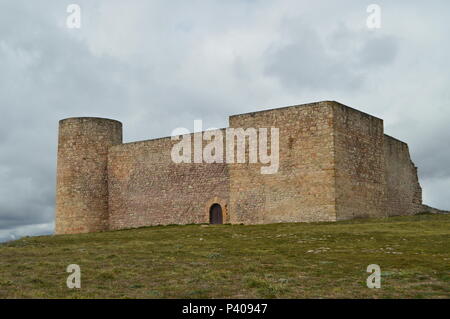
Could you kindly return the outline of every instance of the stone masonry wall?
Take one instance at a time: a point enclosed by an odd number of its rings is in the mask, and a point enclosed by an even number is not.
[[[267,175],[261,174],[260,169],[264,164],[230,164],[229,168],[230,180],[230,201],[229,210],[231,223],[261,223],[325,221],[336,221],[335,206],[335,194],[333,148],[333,111],[329,102],[320,102],[296,107],[289,107],[238,115],[230,117],[230,127],[241,128],[275,127],[279,129],[279,140],[280,164],[279,171],[275,174]]]
[[[336,194],[337,220],[348,219],[359,217],[377,217],[386,216],[385,205],[385,170],[383,146],[384,138],[382,120],[338,103],[333,102],[335,138]]]
[[[206,164],[184,163],[174,163],[171,158],[172,146],[179,141],[172,141],[169,137],[152,140],[124,144],[110,148],[108,167],[109,177],[109,195],[110,229],[119,229],[152,225],[209,223],[209,209],[212,204],[218,203],[222,206],[224,215],[224,223],[230,222],[226,213],[228,197],[229,177],[226,164],[218,163]]]
[[[424,208],[422,206],[422,190],[419,183],[417,173],[417,168],[411,160],[407,144],[387,135],[384,135],[384,154],[386,166],[386,185],[387,189],[386,196],[386,211],[389,216],[402,215],[409,215],[421,212]]]

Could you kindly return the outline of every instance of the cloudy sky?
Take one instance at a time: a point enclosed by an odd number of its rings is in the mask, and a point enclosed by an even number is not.
[[[418,168],[426,204],[450,210],[450,61],[450,1],[362,1],[238,0],[144,1],[82,0],[60,1],[1,0],[0,5],[0,241],[31,235],[52,233],[54,226],[55,175],[58,119],[76,116],[98,116],[121,120],[124,125],[124,141],[131,141],[169,135],[175,127],[192,127],[194,119],[202,119],[206,127],[227,127],[227,115],[322,100],[335,100],[384,119],[386,133],[408,142],[414,161]],[[67,29],[67,6],[73,2],[81,6],[81,29]],[[368,7],[373,2],[381,7],[381,29],[369,29],[366,24]]]

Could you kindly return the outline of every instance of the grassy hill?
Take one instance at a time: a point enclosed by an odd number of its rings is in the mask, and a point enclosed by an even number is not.
[[[130,230],[90,234],[30,237],[0,245],[0,298],[230,298],[450,298],[450,215],[418,215],[413,217],[400,217],[385,219],[357,220],[334,223],[251,225],[216,225],[157,226]],[[369,289],[366,285],[368,264],[379,264],[382,272],[381,289]],[[70,264],[78,264],[81,268],[81,289],[68,289],[66,267]]]

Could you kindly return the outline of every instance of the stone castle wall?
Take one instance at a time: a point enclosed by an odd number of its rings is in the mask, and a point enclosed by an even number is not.
[[[417,168],[411,160],[407,144],[387,135],[384,135],[384,154],[386,166],[386,211],[389,216],[415,214],[423,211],[422,198],[422,190],[419,183],[417,172]]]
[[[232,223],[259,223],[325,221],[336,221],[335,206],[334,164],[333,157],[333,110],[325,101],[296,107],[289,107],[234,116],[230,116],[230,127],[274,127],[279,128],[279,157],[280,167],[276,174],[261,174],[260,169],[263,164],[230,164],[229,168],[230,176],[230,202],[229,209]]]
[[[249,163],[249,147],[246,148],[246,162],[230,164],[220,163],[173,163],[171,156],[172,147],[180,141],[165,138],[122,144],[122,130],[120,122],[105,119],[87,118],[61,120],[59,134],[56,221],[56,233],[72,233],[119,229],[153,225],[209,223],[209,208],[216,203],[222,206],[224,223],[238,223],[253,224],[287,222],[333,221],[361,217],[380,217],[418,213],[422,208],[421,190],[417,177],[417,169],[411,161],[407,145],[384,134],[382,120],[333,101],[322,102],[230,116],[229,128],[279,128],[279,166],[277,174],[261,174],[261,168],[270,164]],[[196,134],[190,134],[193,149]],[[223,138],[226,142],[225,129],[221,129]]]
[[[173,163],[171,156],[172,146],[179,141],[173,141],[170,137],[158,139],[124,144],[110,148],[108,165],[109,185],[109,195],[110,229],[118,229],[154,225],[204,223],[209,223],[209,209],[212,204],[219,203],[225,212],[229,194],[229,178],[227,165],[219,163],[206,164],[186,163]],[[223,222],[228,223],[229,219],[226,214]],[[194,138],[191,143],[193,151]]]
[[[334,117],[335,148],[336,194],[337,220],[359,217],[381,217],[386,216],[385,203],[385,193],[386,189],[385,176],[385,168],[383,146],[384,141],[383,124],[382,120],[338,103],[333,103]]]

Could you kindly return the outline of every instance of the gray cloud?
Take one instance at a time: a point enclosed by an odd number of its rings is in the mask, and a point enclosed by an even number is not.
[[[371,31],[365,28],[366,7],[358,1],[339,2],[286,0],[282,2],[241,0],[197,2],[175,1],[78,1],[82,9],[82,29],[70,30],[65,27],[66,6],[74,1],[19,1],[0,2],[0,241],[20,236],[52,233],[54,215],[57,127],[58,119],[75,116],[101,116],[123,121],[126,141],[169,135],[175,127],[192,127],[192,120],[202,118],[206,127],[225,127],[230,114],[320,100],[337,100],[384,119],[387,133],[408,142],[415,162],[419,167],[425,203],[450,210],[448,191],[450,184],[450,149],[445,147],[450,137],[447,123],[450,117],[449,47],[446,30],[450,5],[446,2],[425,3],[417,1],[407,3],[378,1],[382,8],[382,29]]]
[[[267,65],[265,70],[268,75],[277,77],[282,83],[284,87],[299,91],[305,89],[357,90],[361,88],[366,77],[370,77],[370,71],[393,63],[396,55],[398,41],[395,37],[386,35],[378,35],[367,30],[351,30],[343,24],[339,24],[336,29],[326,36],[322,36],[311,26],[301,24],[294,20],[283,28],[287,34],[288,43],[283,45],[276,44],[268,50],[266,59]]]

